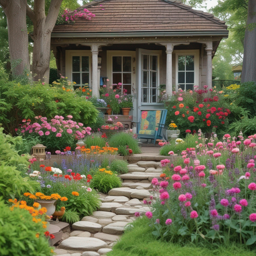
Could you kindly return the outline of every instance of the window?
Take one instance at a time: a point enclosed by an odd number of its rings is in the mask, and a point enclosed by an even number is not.
[[[122,89],[126,89],[127,90],[127,94],[131,94],[132,78],[132,57],[130,56],[113,56],[112,59],[112,83],[115,84],[122,83]]]
[[[144,103],[157,103],[158,101],[158,56],[156,55],[142,55],[142,73],[141,102]]]
[[[89,79],[90,75],[89,70],[89,56],[72,56],[72,82],[75,82],[77,86],[89,86]]]
[[[179,87],[183,90],[193,90],[195,82],[195,66],[194,55],[178,55],[178,83]]]

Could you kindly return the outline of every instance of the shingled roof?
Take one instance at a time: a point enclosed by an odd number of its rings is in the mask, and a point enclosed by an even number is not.
[[[141,32],[149,33],[153,35],[160,32],[170,35],[176,35],[188,33],[188,35],[194,34],[197,35],[228,35],[227,27],[224,22],[216,18],[211,14],[192,9],[191,7],[175,1],[161,0],[96,0],[77,9],[78,10],[82,10],[86,8],[96,15],[91,21],[83,20],[77,20],[74,24],[60,25],[56,25],[53,32],[53,37],[57,36],[64,33],[68,33],[77,34],[81,33],[98,34],[135,34],[142,35]]]

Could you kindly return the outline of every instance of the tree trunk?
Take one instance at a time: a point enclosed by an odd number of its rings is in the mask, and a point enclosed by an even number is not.
[[[248,9],[247,28],[245,34],[244,55],[243,63],[242,80],[241,78],[242,83],[247,82],[253,81],[256,82],[256,46],[255,48],[256,42],[256,1],[254,0],[249,0],[248,5]]]
[[[11,63],[12,73],[14,77],[20,76],[26,74],[24,73],[30,71],[29,61],[28,42],[28,35],[26,21],[26,10],[27,0],[14,0],[10,1],[0,1],[1,6],[2,6],[4,11],[7,18],[8,28],[8,35],[9,47]]]

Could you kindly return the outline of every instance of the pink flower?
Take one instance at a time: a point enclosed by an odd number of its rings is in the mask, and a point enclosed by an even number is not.
[[[185,175],[180,179],[183,181],[189,180],[191,178],[187,175]]]
[[[217,148],[224,145],[223,144],[222,142],[221,142],[217,142],[216,145]]]
[[[239,213],[243,210],[242,209],[241,205],[237,204],[235,205],[234,206],[234,210]]]
[[[248,186],[249,189],[252,190],[256,190],[256,184],[254,183],[250,183]]]
[[[207,186],[204,182],[203,184],[202,182],[201,187],[205,188]]]
[[[190,218],[194,219],[198,217],[198,213],[194,210],[190,213]]]
[[[191,202],[189,201],[185,203],[185,207],[187,207],[191,206]]]
[[[106,92],[105,97],[109,97],[109,93],[107,93]]]
[[[171,219],[167,219],[165,223],[167,225],[171,225],[172,224],[172,220]]]
[[[72,134],[72,129],[67,129],[67,133],[70,134]]]
[[[174,152],[173,151],[169,151],[168,154],[170,155],[174,155]]]
[[[252,213],[251,215],[250,213],[249,219],[253,222],[255,222],[256,220],[256,213]]]
[[[223,165],[218,165],[216,166],[217,170],[221,170],[225,169],[225,166]]]
[[[154,216],[153,215],[152,212],[149,211],[145,213],[145,216],[150,219]]]
[[[181,175],[183,175],[187,173],[187,170],[185,169],[181,169],[180,172]]]
[[[56,150],[55,152],[56,154],[60,154],[62,152],[60,150]]]
[[[231,136],[228,134],[226,134],[222,137],[226,138],[230,138]]]
[[[231,152],[234,153],[239,153],[239,148],[233,148]]]
[[[221,153],[214,153],[213,156],[215,158],[217,158],[221,156]],[[217,144],[218,144],[218,143],[217,142]],[[217,146],[217,145],[216,144],[216,146]]]
[[[41,137],[42,136],[44,135],[44,132],[40,130],[38,133]]]
[[[156,223],[159,224],[160,222],[160,220],[158,219],[156,219]]]
[[[252,168],[256,165],[253,163],[248,163],[247,166],[247,168]]]
[[[206,154],[211,155],[213,155],[213,150],[210,150],[206,152]]]
[[[58,130],[54,127],[53,126],[51,130],[53,131],[51,132],[56,132]]]
[[[251,175],[249,172],[246,172],[245,175],[248,179]]]
[[[160,198],[161,200],[165,200],[169,199],[169,195],[168,192],[162,192],[164,193],[160,194]]]
[[[201,178],[205,177],[205,173],[202,171],[197,175]]]
[[[178,198],[180,202],[182,202],[186,201],[186,196],[183,194],[181,194],[181,196],[180,194]]]
[[[173,188],[176,190],[180,188],[181,188],[181,183],[180,182],[176,182],[173,184]]]
[[[48,131],[46,131],[45,134],[47,136],[51,133]]]
[[[209,147],[213,147],[213,143],[209,143],[207,144]]]
[[[106,85],[103,85],[103,88],[106,88]]]
[[[177,174],[173,174],[175,175],[172,175],[172,180],[176,181],[180,181],[181,180],[181,176]]]
[[[160,185],[162,188],[166,188],[168,185],[169,184],[168,181],[162,181],[161,180]]]
[[[157,184],[158,186],[158,179],[157,178],[153,178],[151,182],[152,184],[156,186]]]
[[[218,213],[216,209],[214,209],[210,211],[211,216],[215,217],[218,216]]]
[[[62,137],[62,134],[61,133],[57,133],[56,136],[57,137]]]
[[[183,101],[183,98],[182,97],[178,97],[177,100],[179,101]]]
[[[194,165],[196,166],[200,165],[200,160],[196,159],[194,161]]]
[[[162,168],[163,167],[167,165],[169,162],[170,164],[170,160],[168,159],[164,159],[160,161],[161,163]]]
[[[251,140],[249,139],[245,139],[243,143],[245,143],[243,144],[247,146],[251,144]]]
[[[185,158],[184,160],[184,164],[189,164],[190,163],[190,159],[189,158]]]
[[[116,100],[117,99],[120,97],[117,93],[115,96]]]
[[[229,205],[229,201],[226,199],[221,199],[220,203],[221,203],[222,206],[227,207]]]
[[[180,166],[176,166],[175,168],[174,166],[174,171],[177,172],[178,172],[183,168]]]
[[[191,193],[187,193],[185,194],[186,198],[186,199],[191,200],[193,196],[192,195]]]
[[[245,207],[248,206],[248,203],[246,199],[241,199],[239,202],[241,205]]]
[[[71,115],[67,115],[68,120],[69,119],[72,119],[74,117]]]

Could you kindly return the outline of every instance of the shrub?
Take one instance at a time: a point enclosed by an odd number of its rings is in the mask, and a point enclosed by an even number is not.
[[[65,211],[65,213],[62,218],[62,221],[68,222],[68,223],[72,224],[79,221],[80,219],[78,214],[76,213],[78,212],[74,212],[70,210],[66,210],[68,211]]]
[[[2,79],[0,82],[0,96],[2,100],[0,104],[0,121],[3,125],[4,129],[7,133],[15,134],[15,130],[24,118],[34,120],[35,116],[44,116],[48,118],[52,118],[56,115],[63,116],[72,115],[76,122],[80,122],[87,126],[90,124],[95,122],[97,117],[98,112],[92,103],[83,98],[80,97],[73,92],[69,91],[64,88],[54,87],[47,85],[43,85],[40,83],[36,83],[24,85],[14,82],[6,81]]]
[[[120,152],[118,150],[118,153],[120,153],[123,155],[128,155],[129,153],[127,149],[125,152],[124,147],[126,148],[132,149],[133,153],[136,154],[140,153],[141,152],[139,147],[138,145],[138,141],[132,137],[132,135],[128,133],[122,132],[120,133],[115,134],[110,138],[109,143],[109,145],[112,147],[116,147],[118,148],[123,147]]]
[[[32,217],[28,210],[22,209],[16,207],[12,210],[0,200],[0,242],[0,255],[6,256],[13,255],[24,255],[33,256],[42,255],[49,256],[53,255],[53,251],[48,242],[44,234],[45,230],[43,227],[42,222],[34,222]]]
[[[128,165],[127,161],[119,160],[114,160],[113,162],[112,160],[110,167],[111,171],[115,172],[119,174],[123,174],[128,172]]]
[[[101,127],[106,124],[104,117],[104,114],[101,112],[99,112],[97,118],[95,122],[90,124],[90,128],[91,127],[93,132],[98,132]]]
[[[89,147],[94,146],[105,147],[106,143],[106,141],[103,137],[102,139],[99,135],[90,135],[92,136],[88,136],[86,137],[84,142],[87,148],[91,148]]]
[[[104,171],[98,171],[93,177],[92,181],[90,185],[92,188],[96,189],[100,192],[107,194],[112,188],[116,188],[121,186],[122,184],[122,183],[119,177],[118,177],[114,174],[107,173]],[[101,168],[100,170],[102,170]]]

